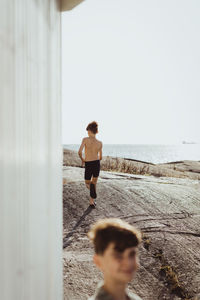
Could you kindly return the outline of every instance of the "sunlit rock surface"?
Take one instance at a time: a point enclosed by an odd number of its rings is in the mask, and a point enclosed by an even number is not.
[[[64,300],[86,300],[88,296],[93,294],[97,282],[101,279],[101,275],[92,262],[93,249],[86,235],[90,225],[100,218],[109,217],[119,217],[129,222],[143,231],[143,243],[140,249],[140,269],[129,287],[145,300],[161,300],[194,299],[194,296],[200,293],[200,181],[186,178],[174,178],[139,175],[125,173],[101,171],[97,189],[98,196],[96,210],[88,208],[89,193],[83,182],[84,168],[63,166],[63,176],[65,183],[63,187],[63,215],[64,229],[63,233],[64,247],[63,253],[64,267]],[[180,171],[171,170],[175,173]],[[80,163],[77,157],[77,163]]]

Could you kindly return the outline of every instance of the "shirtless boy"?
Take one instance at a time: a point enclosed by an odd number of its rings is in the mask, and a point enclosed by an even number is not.
[[[83,138],[81,145],[78,152],[79,156],[82,160],[82,164],[83,166],[85,162],[85,182],[86,186],[90,191],[90,206],[94,209],[96,204],[94,200],[97,197],[96,192],[96,186],[98,178],[100,171],[100,160],[102,160],[102,142],[96,139],[96,135],[98,132],[98,126],[97,122],[94,121],[89,124],[88,125],[86,129],[88,132],[88,137]],[[85,157],[83,158],[82,154],[83,148],[85,151]]]

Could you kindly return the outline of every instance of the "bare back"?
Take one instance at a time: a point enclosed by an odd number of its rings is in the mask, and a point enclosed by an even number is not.
[[[97,160],[102,159],[102,142],[98,140],[94,137],[87,137],[85,138],[84,138],[82,143],[85,148],[85,161],[93,161]]]

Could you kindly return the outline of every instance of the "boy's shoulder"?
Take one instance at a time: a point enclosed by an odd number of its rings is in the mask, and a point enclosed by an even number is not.
[[[90,137],[85,137],[82,139],[82,143],[86,144],[88,142],[89,138]]]
[[[98,143],[102,145],[103,144],[102,141],[101,141],[97,139],[96,139]]]
[[[128,294],[129,299],[132,300],[142,300],[139,296],[134,293],[133,293],[129,291]]]
[[[87,299],[90,300],[111,300],[111,298],[109,297],[105,298],[107,297],[102,297],[104,298],[97,296],[99,295],[94,294],[96,295],[94,295]],[[135,294],[131,293],[128,293],[128,296],[130,300],[142,300],[140,297]]]
[[[103,284],[101,283],[99,283],[96,290],[94,295],[88,298],[88,300],[111,300],[113,299],[110,294],[107,293],[103,288]],[[133,293],[128,290],[127,292],[127,296],[128,296],[130,300],[143,300],[140,297]]]

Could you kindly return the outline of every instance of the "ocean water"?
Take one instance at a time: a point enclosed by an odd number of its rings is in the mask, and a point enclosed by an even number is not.
[[[118,144],[103,144],[103,156],[110,156],[117,157],[128,158],[154,163],[162,163],[178,161],[185,160],[193,160],[200,161],[200,144],[190,144],[168,145],[142,145],[136,144],[138,145]],[[64,148],[78,151],[80,145],[76,144],[69,144],[67,145],[63,145]]]

